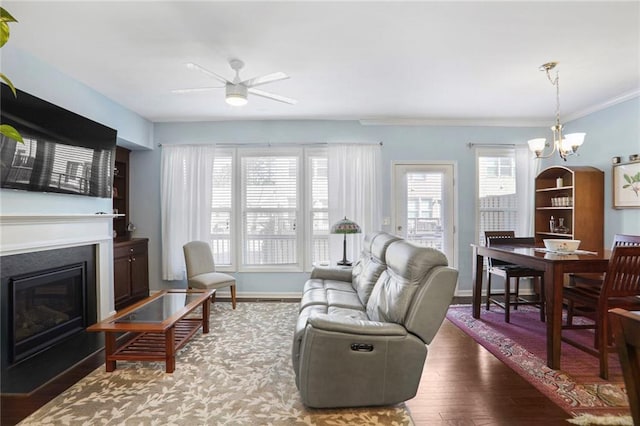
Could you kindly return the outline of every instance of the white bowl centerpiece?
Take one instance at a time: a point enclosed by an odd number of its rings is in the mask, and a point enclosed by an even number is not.
[[[544,239],[543,241],[546,249],[550,251],[557,252],[575,252],[578,248],[580,244],[581,240],[559,239]]]

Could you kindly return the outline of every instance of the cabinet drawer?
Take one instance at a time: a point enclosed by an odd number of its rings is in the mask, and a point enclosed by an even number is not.
[[[134,242],[123,244],[118,244],[114,246],[114,258],[125,257],[125,256],[147,254],[147,240],[142,240]]]

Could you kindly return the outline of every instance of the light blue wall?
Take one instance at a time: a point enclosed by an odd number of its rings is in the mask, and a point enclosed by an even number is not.
[[[393,161],[452,161],[456,162],[459,221],[457,225],[458,265],[460,272],[460,290],[470,294],[471,284],[471,257],[470,244],[475,241],[475,152],[467,147],[467,143],[506,144],[524,144],[529,139],[541,133],[541,129],[531,128],[407,126],[365,126],[356,121],[235,121],[228,122],[184,123],[156,123],[154,132],[157,143],[260,143],[269,142],[275,145],[281,143],[320,142],[373,143],[382,141],[383,180],[384,184],[382,205],[374,208],[380,208],[384,216],[391,216],[391,170]],[[151,282],[160,283],[164,286],[176,286],[176,282],[161,282],[160,277],[160,182],[160,148],[151,152],[136,152],[132,154],[132,169],[134,186],[131,191],[133,214],[132,219],[137,227],[136,235],[151,237],[150,267]],[[246,293],[264,293],[268,292],[295,293],[300,291],[307,274],[263,273],[257,274],[237,273],[238,291]]]
[[[383,201],[381,207],[384,216],[391,216],[391,169],[393,161],[455,161],[457,177],[456,186],[458,203],[457,244],[458,251],[457,266],[460,271],[458,294],[471,294],[471,253],[469,245],[475,241],[475,173],[474,152],[467,147],[467,143],[492,144],[525,144],[531,137],[550,136],[548,128],[405,126],[364,126],[356,121],[234,121],[230,122],[185,123],[156,123],[154,132],[157,143],[244,143],[267,142],[273,143],[322,142],[372,143],[382,141],[383,179]],[[610,157],[640,152],[640,136],[638,120],[640,116],[640,97],[566,124],[566,131],[587,131],[587,139],[578,157],[570,157],[567,165],[592,165],[605,171],[605,236],[609,245],[614,233],[640,234],[640,210],[612,210],[611,205]],[[137,152],[133,154],[133,220],[138,227],[137,233],[151,238],[150,272],[152,281],[164,286],[173,286],[176,282],[162,282],[160,278],[159,149],[152,152]],[[263,273],[257,274],[240,274],[236,274],[240,293],[287,293],[300,291],[306,274]],[[544,166],[561,162],[549,159]]]
[[[117,130],[118,134],[118,145],[126,146],[135,149],[152,149],[152,137],[153,127],[152,123],[109,99],[85,85],[62,73],[36,58],[18,49],[6,45],[1,49],[2,73],[8,76],[17,88],[38,97]],[[5,214],[46,213],[94,213],[100,211],[110,212],[112,208],[111,198],[100,198],[72,195],[35,193],[13,190],[0,190],[0,213]]]
[[[640,209],[612,209],[612,157],[620,155],[626,163],[630,154],[640,154],[640,96],[625,102],[568,123],[564,133],[581,132],[586,132],[585,144],[578,150],[579,156],[569,157],[566,165],[589,165],[604,171],[605,175],[605,201],[604,205],[605,213],[605,245],[610,246],[616,233],[640,235]],[[556,155],[551,163],[547,162],[546,165],[556,165],[564,163]]]

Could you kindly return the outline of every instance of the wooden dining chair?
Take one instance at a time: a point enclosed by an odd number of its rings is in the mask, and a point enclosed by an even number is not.
[[[608,353],[615,349],[611,344],[611,333],[608,318],[608,310],[614,308],[620,308],[630,310],[640,310],[640,256],[640,246],[616,246],[613,251],[604,278],[603,286],[577,287],[563,287],[563,297],[574,305],[574,315],[587,316],[595,321],[590,324],[564,324],[561,329],[595,329],[593,346],[588,346],[563,334],[562,340],[586,352],[599,358],[600,370],[600,376],[604,379],[608,379]]]
[[[513,306],[515,310],[520,305],[538,305],[540,308],[540,320],[544,321],[545,317],[544,304],[544,290],[543,279],[544,271],[537,270],[502,261],[488,258],[488,269],[486,310],[490,310],[491,302],[505,310],[505,322],[510,323],[510,311]],[[535,245],[534,238],[515,238],[515,231],[485,231],[485,240],[488,247],[515,243]],[[538,295],[533,301],[520,296],[520,278],[535,278],[534,289]],[[504,290],[501,292],[492,292],[491,288],[492,282],[492,275],[496,275],[504,278]],[[515,278],[515,287],[513,291],[511,289],[511,280]]]
[[[628,399],[634,425],[640,425],[640,312],[634,313],[622,309],[616,308],[609,311],[609,315],[615,342],[620,360]]]
[[[569,274],[569,286],[574,287],[601,287],[604,279],[604,274],[600,273],[582,273],[578,274]],[[611,250],[618,246],[640,246],[640,236],[621,234],[615,234],[614,237]],[[574,313],[573,303],[567,300],[567,323],[572,325]]]

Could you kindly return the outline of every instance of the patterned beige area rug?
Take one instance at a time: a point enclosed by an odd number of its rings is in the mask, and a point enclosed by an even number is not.
[[[414,425],[404,404],[386,407],[323,410],[305,408],[300,401],[291,364],[291,347],[298,303],[239,303],[235,311],[231,309],[230,303],[218,302],[212,305],[210,334],[204,335],[199,331],[177,355],[175,373],[165,374],[164,363],[150,362],[119,362],[114,373],[106,373],[103,365],[24,420],[20,425],[303,425]]]

